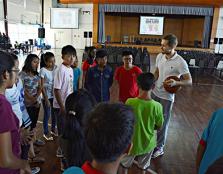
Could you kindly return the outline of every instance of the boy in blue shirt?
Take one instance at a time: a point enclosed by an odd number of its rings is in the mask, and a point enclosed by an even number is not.
[[[97,65],[89,69],[87,76],[88,76],[86,83],[87,83],[88,89],[90,92],[95,98],[97,102],[102,102],[111,100],[110,99],[110,92],[109,90],[112,85],[113,79],[113,74],[112,69],[111,67],[107,65],[107,53],[105,50],[101,49],[96,52],[96,57]]]

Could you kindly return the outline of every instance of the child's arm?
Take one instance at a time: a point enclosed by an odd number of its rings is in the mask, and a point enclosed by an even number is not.
[[[201,161],[203,157],[206,147],[200,143],[198,146],[197,150],[196,161],[196,167],[197,173],[198,173]]]
[[[60,89],[58,89],[54,88],[54,91],[55,97],[59,106],[60,106],[61,114],[64,115],[65,115],[65,107],[64,106],[61,98]]]
[[[46,89],[43,87],[45,82],[45,79],[41,77],[41,80],[42,92],[44,99],[48,107],[49,105],[50,107],[50,102],[49,101],[46,93]]]
[[[87,71],[84,71],[83,69],[82,82],[83,88],[85,88],[85,85],[84,87],[86,78]]]
[[[40,95],[42,91],[41,79],[39,79],[38,82],[38,88],[36,98],[37,99]]]
[[[78,89],[81,89],[83,87],[82,80],[82,76],[83,76],[81,72],[78,80]]]

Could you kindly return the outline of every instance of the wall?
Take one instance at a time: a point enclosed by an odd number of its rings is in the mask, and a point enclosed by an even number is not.
[[[178,37],[179,45],[193,46],[194,44],[194,40],[198,40],[201,41],[202,39],[203,32],[204,18],[173,18],[165,17],[164,24],[164,35],[169,33],[173,33]],[[130,43],[130,36],[135,38],[139,37],[144,39],[145,38],[162,38],[162,36],[144,35],[139,35],[139,29],[140,17],[138,16],[116,16],[107,14],[106,16],[105,14],[105,30],[106,36],[109,35],[111,36],[111,42],[119,42],[123,41],[123,36],[128,34],[129,38]]]
[[[52,3],[51,1],[49,2],[45,1],[45,10],[44,23],[46,30],[46,36],[45,41],[53,47],[51,48],[61,48],[65,45],[70,44],[74,46],[75,48],[80,49],[84,49],[86,45],[87,46],[92,45],[92,38],[90,42],[90,40],[88,37],[87,41],[84,37],[84,31],[93,31],[93,4],[72,4],[64,5],[65,8],[78,8],[80,9],[79,14],[79,29],[51,29],[50,26],[50,8],[52,7]],[[87,14],[86,11],[90,11]]]

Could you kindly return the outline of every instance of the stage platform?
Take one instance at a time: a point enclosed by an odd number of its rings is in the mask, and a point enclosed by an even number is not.
[[[105,43],[107,44],[102,44],[107,46],[118,47],[130,47],[143,48],[147,48],[148,52],[151,54],[157,54],[161,52],[161,48],[160,45],[146,45],[140,44],[142,45],[131,44],[127,44],[111,43]],[[210,49],[199,48],[187,47],[182,47],[178,46],[176,50],[194,51],[201,51],[206,52],[213,53],[214,50]],[[100,47],[102,45],[99,43],[97,43],[93,45]]]

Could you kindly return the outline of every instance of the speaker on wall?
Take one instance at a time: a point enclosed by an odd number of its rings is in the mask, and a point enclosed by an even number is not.
[[[84,38],[88,38],[88,32],[84,32]]]
[[[218,44],[218,38],[214,38],[214,44]]]
[[[92,32],[90,30],[89,34],[89,38],[92,38]]]
[[[219,43],[220,45],[223,44],[223,38],[219,38]]]
[[[38,38],[45,38],[45,28],[38,28]]]

